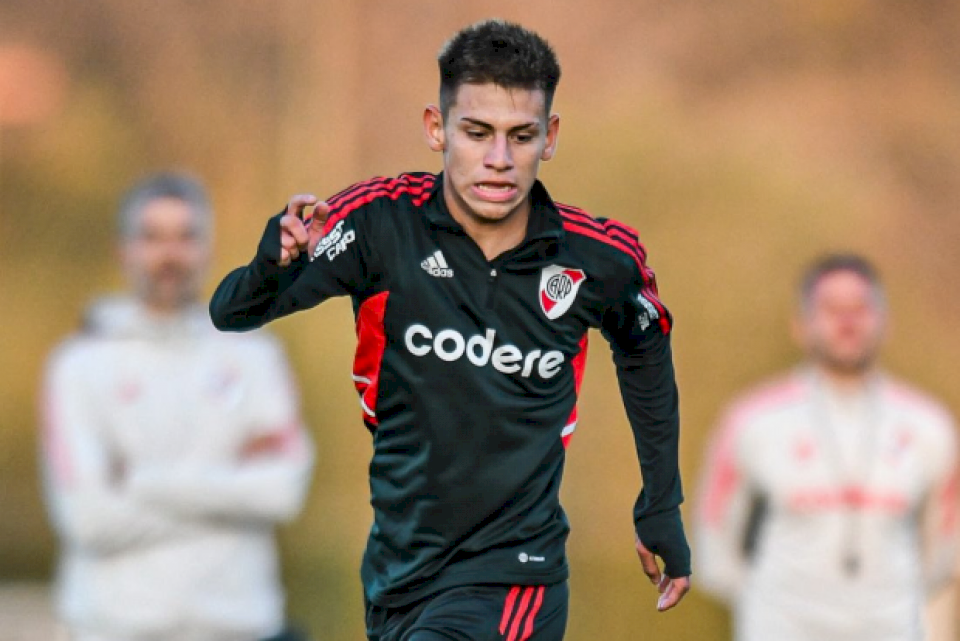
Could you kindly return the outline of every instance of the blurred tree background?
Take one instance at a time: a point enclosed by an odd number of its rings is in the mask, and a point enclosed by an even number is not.
[[[121,286],[114,253],[114,213],[120,192],[148,171],[170,167],[192,170],[208,182],[218,214],[216,260],[209,284],[251,256],[265,219],[297,191],[328,195],[359,179],[441,166],[422,141],[419,114],[436,96],[435,53],[453,30],[480,18],[497,16],[519,21],[545,34],[558,51],[565,71],[554,107],[563,117],[559,155],[541,173],[555,198],[638,227],[677,321],[675,341],[684,417],[682,462],[691,513],[706,434],[725,401],[745,386],[792,364],[797,356],[787,330],[796,273],[809,259],[828,250],[853,249],[876,259],[889,285],[894,324],[884,364],[960,408],[953,364],[960,359],[958,276],[960,272],[960,3],[934,0],[811,0],[803,3],[762,0],[629,0],[490,2],[331,0],[228,1],[0,0],[0,292],[5,305],[0,343],[0,581],[49,579],[56,548],[43,511],[36,464],[38,388],[48,350],[72,330],[89,298]],[[274,325],[286,341],[301,382],[305,410],[318,445],[318,466],[305,513],[281,532],[292,615],[319,639],[348,640],[363,638],[358,564],[370,518],[365,473],[370,451],[350,380],[352,318],[345,300]],[[695,591],[681,610],[660,616],[635,559],[629,515],[639,476],[606,347],[597,336],[582,397],[582,422],[570,450],[563,498],[573,525],[570,640],[669,638],[710,641],[728,638],[726,613]]]

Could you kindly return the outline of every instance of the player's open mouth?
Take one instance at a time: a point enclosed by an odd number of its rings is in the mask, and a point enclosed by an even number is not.
[[[504,201],[512,199],[516,193],[517,189],[515,185],[507,183],[478,183],[473,186],[473,190],[477,196],[485,200],[492,201]]]

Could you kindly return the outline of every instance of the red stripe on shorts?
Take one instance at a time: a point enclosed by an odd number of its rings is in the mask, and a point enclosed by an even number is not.
[[[534,589],[533,587],[527,587],[524,591],[520,604],[515,615],[506,641],[518,641],[517,635],[518,635],[521,623],[527,611]]]
[[[505,634],[515,602],[521,588],[519,586],[515,586],[510,589],[506,598],[502,616],[499,629],[501,635]]]
[[[523,634],[519,641],[526,641],[529,639],[533,632],[534,621],[541,607],[543,599],[545,588],[544,586],[539,586],[537,590],[535,601],[532,608],[527,616]]]

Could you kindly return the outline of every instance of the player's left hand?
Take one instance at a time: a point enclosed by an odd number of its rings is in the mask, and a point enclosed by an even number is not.
[[[653,585],[657,586],[660,595],[657,604],[658,611],[663,612],[676,606],[690,589],[690,576],[670,577],[661,571],[655,554],[646,548],[640,540],[636,538],[636,548],[639,559],[644,572]]]
[[[323,235],[324,227],[330,210],[328,204],[311,194],[301,194],[292,196],[288,203],[284,214],[280,219],[281,245],[278,266],[287,267],[303,253],[312,256]]]

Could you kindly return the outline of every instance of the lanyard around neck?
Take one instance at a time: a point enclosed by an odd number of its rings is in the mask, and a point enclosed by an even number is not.
[[[838,482],[843,522],[841,565],[848,577],[854,578],[859,574],[862,563],[862,511],[867,502],[866,492],[875,470],[879,452],[881,413],[878,381],[872,379],[868,380],[865,387],[866,410],[859,418],[858,446],[849,460],[845,459],[838,423],[835,419],[826,387],[826,383],[821,375],[814,374],[811,378],[813,387],[813,400],[811,406],[815,428],[824,442],[823,449]]]

